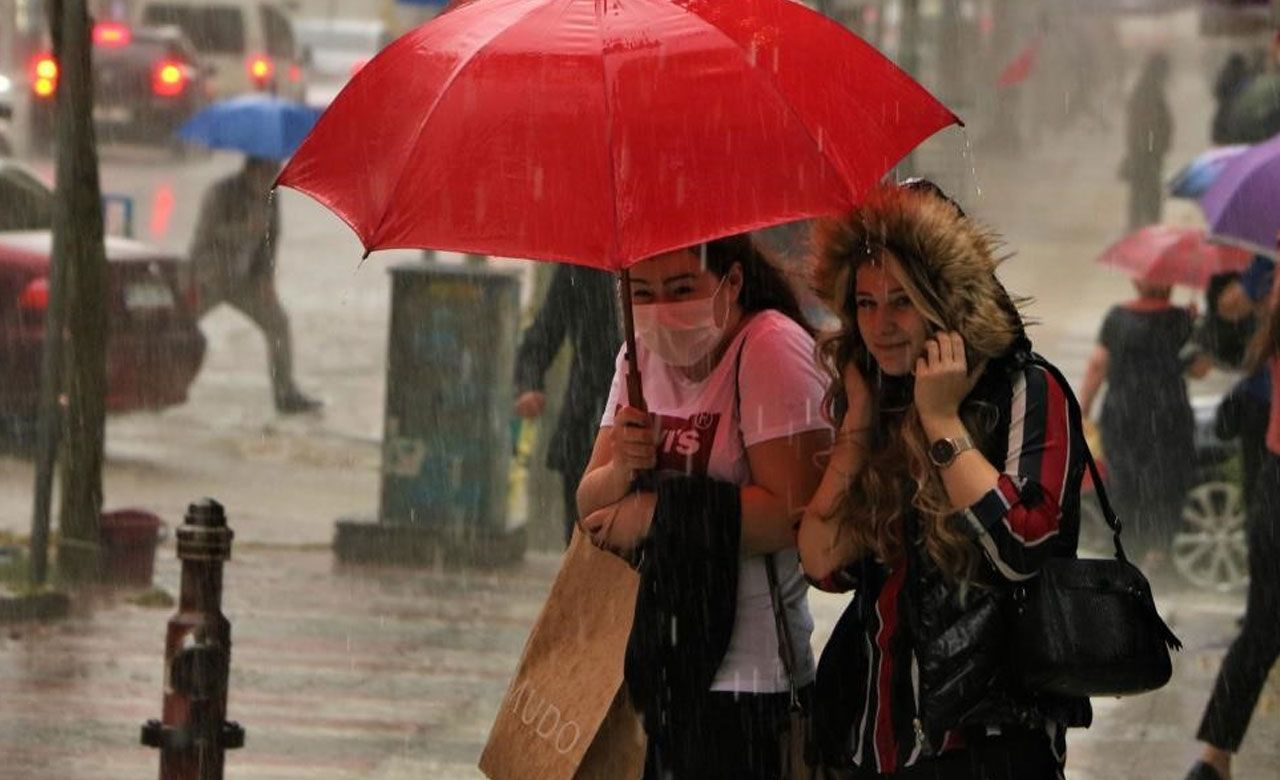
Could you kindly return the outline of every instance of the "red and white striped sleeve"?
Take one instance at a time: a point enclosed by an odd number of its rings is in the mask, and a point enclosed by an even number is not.
[[[1009,437],[1006,461],[995,487],[960,514],[962,522],[1002,577],[1014,581],[1025,580],[1035,575],[1044,560],[1053,554],[1051,540],[1058,536],[1071,473],[1083,454],[1074,450],[1068,394],[1041,366],[1029,365],[1016,377],[1011,400]]]

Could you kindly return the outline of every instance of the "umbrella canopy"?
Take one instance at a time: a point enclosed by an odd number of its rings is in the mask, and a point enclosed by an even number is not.
[[[348,222],[367,249],[418,247],[562,261],[619,271],[640,259],[721,236],[848,209],[904,155],[934,132],[959,120],[911,78],[843,27],[791,0],[476,0],[456,6],[385,48],[342,90],[280,176],[279,183],[308,193]]]
[[[1224,140],[1242,143],[1256,143],[1267,139],[1280,132],[1280,73],[1262,73],[1252,78],[1242,92],[1232,100],[1226,116],[1223,131]]]
[[[1241,249],[1210,243],[1202,229],[1153,224],[1124,237],[1106,249],[1098,259],[1099,263],[1122,270],[1137,280],[1153,285],[1170,286],[1181,285],[1202,289],[1206,287],[1211,276],[1218,273],[1243,270],[1251,262],[1251,254]]]
[[[314,126],[320,115],[320,110],[263,93],[235,97],[209,105],[197,113],[178,130],[179,138],[213,148],[242,152],[250,156],[281,160],[291,156]]]
[[[1213,182],[1231,160],[1251,147],[1242,144],[1214,148],[1201,153],[1179,170],[1169,181],[1168,188],[1170,196],[1187,199],[1197,199],[1203,196]]]
[[[1277,236],[1280,232],[1280,135],[1241,154],[1227,165],[1200,201],[1209,224],[1209,230],[1214,239],[1242,247],[1259,254],[1275,257]]]

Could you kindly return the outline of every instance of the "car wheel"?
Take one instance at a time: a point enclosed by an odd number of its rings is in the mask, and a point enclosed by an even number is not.
[[[1210,481],[1199,484],[1189,492],[1183,506],[1181,523],[1173,538],[1171,556],[1174,567],[1183,578],[1197,587],[1223,591],[1236,590],[1248,584],[1248,570],[1243,495],[1239,486],[1226,481]]]

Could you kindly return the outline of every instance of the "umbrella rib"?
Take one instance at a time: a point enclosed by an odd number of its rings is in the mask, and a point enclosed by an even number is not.
[[[456,82],[464,69],[496,39],[519,22],[514,22],[506,27],[498,29],[465,58],[459,58],[459,62],[452,70],[433,101],[429,110],[425,112],[414,134],[414,140],[410,146],[411,154],[417,151],[427,126],[444,97]],[[381,233],[404,182],[408,169],[407,165],[401,167],[386,203],[383,204],[377,227],[370,233],[371,245],[376,245],[378,237]],[[520,21],[543,9],[535,5],[521,16]]]
[[[613,215],[612,226],[612,257],[608,259],[621,265],[621,229],[618,211],[618,179],[616,167],[616,157],[614,151],[612,113],[609,101],[609,90],[607,61],[608,55],[605,46],[602,12],[602,4],[596,3],[595,8],[597,23],[596,28],[600,43],[601,89],[605,120],[605,151]]]

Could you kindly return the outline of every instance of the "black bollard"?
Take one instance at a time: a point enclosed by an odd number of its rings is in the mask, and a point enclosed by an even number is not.
[[[233,532],[227,527],[224,507],[210,498],[191,504],[181,527],[176,531],[178,556],[183,565],[178,609],[168,623],[165,650],[165,685],[162,720],[149,720],[142,728],[141,743],[161,750],[159,780],[223,780],[225,750],[242,747],[245,733],[237,723],[225,721],[231,647],[230,624],[221,611],[223,562],[229,559]]]

